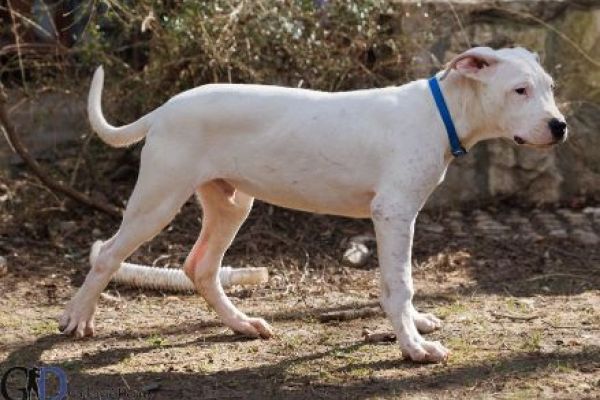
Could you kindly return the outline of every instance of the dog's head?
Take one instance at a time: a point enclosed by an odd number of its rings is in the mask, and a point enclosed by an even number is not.
[[[479,108],[490,125],[486,127],[496,135],[512,140],[518,144],[539,147],[546,147],[565,141],[567,137],[567,126],[564,115],[557,108],[553,93],[554,84],[552,79],[540,64],[538,56],[522,48],[512,48],[496,50],[486,47],[475,47],[457,56],[448,64],[446,74],[455,70],[465,83],[474,88]]]

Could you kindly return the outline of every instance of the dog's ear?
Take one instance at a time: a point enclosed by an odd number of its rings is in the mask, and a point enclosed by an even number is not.
[[[455,70],[462,75],[469,78],[484,81],[489,78],[491,74],[500,60],[495,51],[488,47],[475,47],[457,56],[448,63],[446,67],[446,70],[441,79],[445,78],[452,70]]]

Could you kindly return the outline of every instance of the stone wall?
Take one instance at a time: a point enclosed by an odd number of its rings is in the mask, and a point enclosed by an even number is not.
[[[13,106],[8,108],[9,115],[17,130],[22,136],[23,141],[28,148],[37,158],[44,159],[53,158],[58,155],[55,151],[58,144],[78,141],[89,131],[86,112],[86,98],[82,94],[54,92],[43,92],[34,97],[26,97],[16,90],[9,90],[8,95]],[[20,163],[20,158],[6,144],[3,138],[0,138],[0,168],[5,167],[13,163]]]
[[[434,194],[428,205],[454,207],[461,203],[509,197],[518,199],[529,204],[552,203],[590,195],[600,197],[600,0],[522,0],[498,1],[438,0],[434,1],[401,1],[387,16],[398,33],[409,35],[418,50],[412,61],[414,76],[426,77],[441,67],[442,63],[471,45],[487,45],[493,47],[520,45],[538,52],[545,66],[558,83],[558,100],[567,116],[571,131],[570,141],[560,147],[547,151],[518,148],[510,143],[496,141],[478,144],[468,157],[453,162],[444,183]],[[17,109],[14,118],[23,131],[31,135],[25,139],[38,153],[58,142],[79,137],[86,131],[85,98],[73,96],[44,95],[35,103]],[[10,155],[8,148],[2,145],[0,149],[0,164],[5,163]]]
[[[600,196],[600,1],[557,0],[485,1],[451,1],[452,9],[447,1],[416,2],[410,1],[404,2],[404,14],[398,16],[404,33],[414,36],[422,45],[416,64],[418,71],[423,76],[439,68],[439,60],[447,60],[468,47],[467,38],[472,45],[485,45],[493,47],[520,45],[538,52],[544,65],[558,83],[557,102],[567,116],[571,134],[568,143],[547,152],[515,147],[512,143],[496,141],[478,144],[469,156],[453,163],[449,170],[445,183],[435,193],[429,204],[452,206],[468,201],[510,197],[532,204],[567,201],[584,196]],[[430,27],[430,32],[423,33],[423,26]],[[464,29],[459,28],[458,17]]]

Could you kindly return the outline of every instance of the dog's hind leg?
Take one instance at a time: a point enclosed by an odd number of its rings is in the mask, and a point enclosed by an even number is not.
[[[94,334],[94,314],[98,298],[122,262],[142,244],[156,235],[165,225],[169,223],[194,190],[194,182],[189,182],[189,174],[178,173],[179,169],[175,161],[170,163],[155,148],[148,148],[148,142],[142,153],[140,173],[135,188],[126,208],[121,226],[117,233],[108,241],[95,243],[90,256],[91,268],[82,286],[68,304],[59,322],[59,329],[67,334],[73,333],[77,338]]]
[[[248,336],[268,338],[272,335],[271,327],[263,319],[249,317],[235,307],[224,292],[219,277],[219,272],[225,252],[229,247],[242,224],[246,219],[252,207],[254,198],[237,190],[222,180],[214,180],[203,185],[198,189],[198,194],[203,210],[203,217],[201,233],[185,263],[185,271],[187,275],[194,283],[199,292],[222,319],[225,324],[233,330]]]

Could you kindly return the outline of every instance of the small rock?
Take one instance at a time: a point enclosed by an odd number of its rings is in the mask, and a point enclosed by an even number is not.
[[[584,365],[579,368],[579,370],[580,372],[585,373],[591,373],[595,372],[596,367],[588,365]]]
[[[543,240],[544,237],[536,232],[534,231],[527,231],[521,234],[521,236],[525,239],[530,241],[537,242]]]
[[[540,345],[538,350],[540,354],[554,354],[555,350],[556,352],[556,347],[551,345]]]
[[[77,227],[77,223],[74,221],[63,221],[59,223],[60,230],[61,232],[66,233],[70,232],[76,229]]]
[[[600,207],[585,207],[582,212],[585,214],[591,215],[595,217],[600,217]]]
[[[600,243],[600,239],[597,234],[593,233],[595,232],[579,229],[575,229],[572,233],[573,238],[579,242],[583,244],[590,245],[595,245],[599,243]]]
[[[480,210],[475,210],[474,212],[473,210],[472,216],[475,220],[476,221],[491,221],[493,220],[490,214],[484,211]]]
[[[344,253],[343,257],[343,261],[351,265],[356,266],[361,266],[365,264],[369,257],[371,252],[365,244],[361,243],[354,242],[350,242],[348,249]]]
[[[461,222],[457,220],[449,220],[447,224],[449,227],[451,231],[453,236],[458,237],[466,237],[467,235],[468,234],[464,231],[462,222]]]
[[[102,231],[100,229],[96,228],[95,227],[92,231],[92,236],[95,238],[97,238],[101,236],[102,235]]]
[[[510,230],[510,228],[497,222],[493,220],[484,220],[482,219],[476,223],[476,228],[481,231],[491,234],[500,234]]]
[[[143,386],[142,389],[143,392],[152,392],[157,391],[161,388],[161,384],[158,382],[152,382]]]
[[[531,298],[515,298],[514,300],[515,304],[531,310],[535,308],[535,299]]]
[[[566,231],[563,226],[559,219],[553,214],[544,212],[540,212],[533,216],[533,221],[543,226],[544,229],[549,232],[550,236],[553,236],[551,232],[557,231],[558,236],[554,237],[565,238],[566,236]],[[565,236],[559,236],[563,234]]]
[[[566,230],[561,228],[562,229],[554,229],[550,230],[548,234],[549,236],[554,238],[563,239],[567,238],[567,232]]]
[[[8,267],[6,258],[2,256],[0,256],[0,277],[4,276],[4,275],[8,274]]]
[[[435,233],[439,234],[444,232],[446,230],[445,229],[442,225],[435,223],[430,223],[423,226],[423,230],[433,233]]]
[[[349,239],[349,242],[354,243],[363,243],[361,244],[368,243],[372,243],[376,242],[376,239],[374,235],[370,233],[365,233],[367,234],[358,235],[354,236]]]
[[[454,219],[463,219],[464,217],[463,213],[459,211],[448,211],[446,214],[449,218]]]

